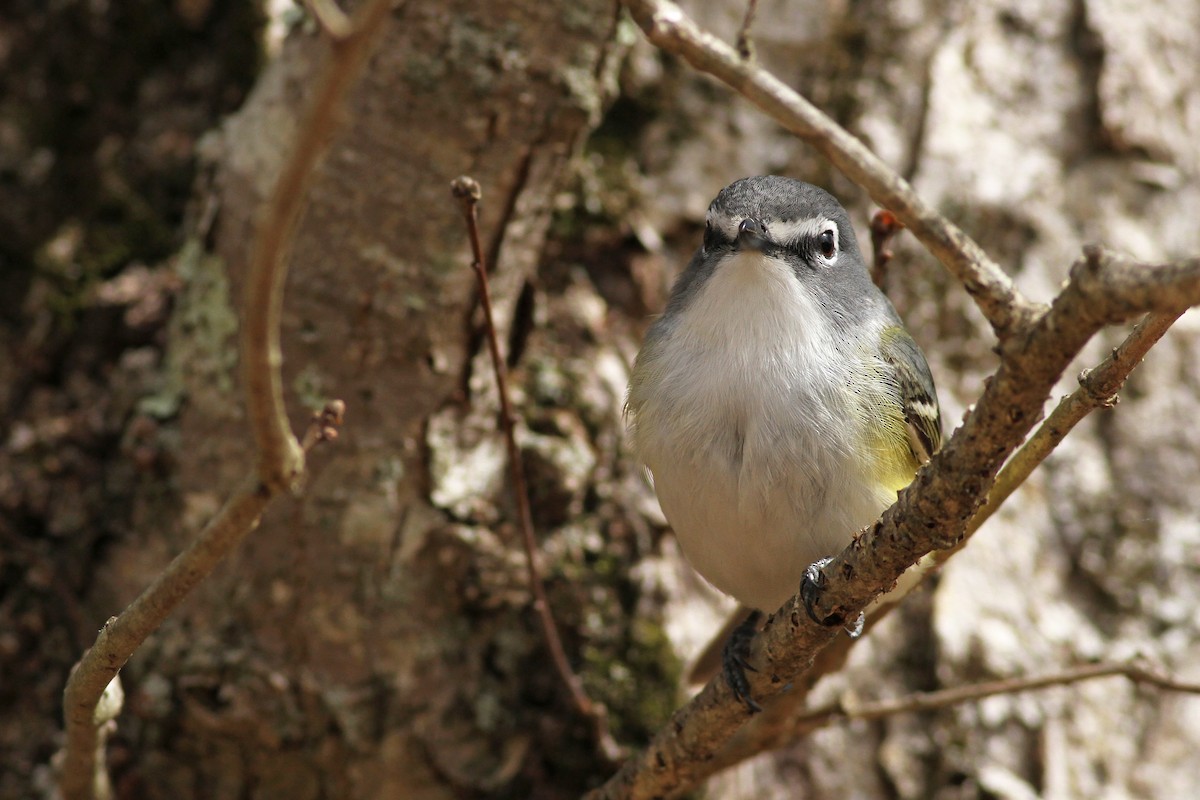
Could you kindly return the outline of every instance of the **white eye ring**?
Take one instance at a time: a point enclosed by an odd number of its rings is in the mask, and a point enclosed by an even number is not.
[[[820,257],[826,262],[831,264],[835,262],[839,253],[838,230],[835,225],[828,225],[821,230],[817,237],[817,241]]]

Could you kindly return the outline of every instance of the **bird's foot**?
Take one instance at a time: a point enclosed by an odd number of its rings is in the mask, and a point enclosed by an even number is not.
[[[830,627],[843,626],[851,638],[858,638],[862,633],[865,626],[865,614],[860,612],[852,624],[847,623],[844,616],[840,614],[834,614],[824,617],[819,617],[814,607],[825,587],[826,580],[822,569],[831,562],[833,558],[823,558],[810,565],[806,570],[800,586],[800,595],[809,618],[820,625]]]
[[[744,703],[751,714],[761,711],[762,707],[752,698],[748,679],[745,674],[746,670],[756,671],[749,661],[751,643],[757,631],[758,625],[762,617],[762,612],[755,610],[740,624],[735,628],[726,643],[722,653],[723,673],[726,681],[736,697]]]

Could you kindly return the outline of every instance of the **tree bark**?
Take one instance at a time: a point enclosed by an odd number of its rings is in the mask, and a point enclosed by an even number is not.
[[[480,792],[568,796],[598,769],[585,721],[575,719],[543,651],[519,571],[499,576],[514,596],[498,600],[475,576],[489,557],[518,563],[519,545],[504,526],[504,461],[498,457],[494,397],[482,350],[468,240],[449,182],[467,172],[484,185],[483,226],[494,270],[493,290],[507,346],[520,348],[520,299],[535,271],[555,195],[570,157],[599,114],[616,16],[614,4],[600,1],[561,9],[534,3],[398,3],[382,42],[348,103],[345,122],[316,178],[294,244],[284,310],[284,379],[296,427],[328,397],[346,400],[347,424],[333,451],[315,455],[304,497],[267,515],[261,528],[130,666],[132,685],[163,687],[161,703],[128,727],[146,796],[280,795],[355,797],[451,797]],[[181,292],[168,358],[179,377],[181,456],[176,480],[184,525],[167,535],[181,543],[252,458],[231,351],[230,326],[210,323],[235,315],[254,222],[288,145],[327,45],[315,36],[293,36],[261,77],[248,102],[205,147],[214,175],[204,203],[217,209],[206,255],[191,260],[195,278]],[[579,763],[571,778],[553,784],[544,776],[566,752]],[[463,472],[457,461],[474,454],[472,468]]]

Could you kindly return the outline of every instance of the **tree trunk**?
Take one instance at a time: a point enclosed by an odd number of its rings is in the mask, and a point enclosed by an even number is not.
[[[569,797],[600,769],[585,724],[573,718],[537,635],[507,512],[504,464],[495,430],[497,409],[482,341],[465,227],[449,189],[452,178],[469,173],[484,186],[482,225],[506,350],[519,351],[531,310],[519,301],[535,271],[556,191],[571,154],[598,114],[617,10],[609,1],[559,8],[536,3],[400,3],[360,85],[348,100],[344,124],[317,176],[294,243],[284,315],[285,382],[296,428],[329,397],[348,403],[348,422],[335,447],[316,455],[303,498],[273,510],[257,533],[140,657],[134,684],[170,687],[157,713],[140,720],[137,761],[149,796],[211,796],[454,797],[478,792]],[[176,478],[184,521],[175,541],[183,542],[252,460],[226,326],[187,323],[234,315],[256,214],[286,151],[327,46],[315,37],[293,37],[261,78],[247,105],[225,124],[206,152],[216,169],[207,201],[217,209],[209,253],[194,260],[195,275],[181,294],[169,357],[182,379],[180,439],[188,445]],[[548,779],[566,757],[572,775]]]

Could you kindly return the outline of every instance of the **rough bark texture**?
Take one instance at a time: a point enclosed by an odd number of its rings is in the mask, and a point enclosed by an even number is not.
[[[272,515],[224,573],[216,576],[142,657],[143,683],[166,688],[139,735],[165,738],[141,778],[155,797],[190,785],[195,796],[233,796],[247,791],[342,797],[449,797],[478,792],[567,796],[601,773],[584,723],[572,718],[529,615],[516,542],[504,525],[503,463],[495,433],[495,404],[474,315],[474,288],[459,210],[448,194],[451,178],[468,172],[485,186],[483,222],[495,271],[494,290],[512,350],[523,349],[529,309],[518,302],[537,265],[554,191],[573,149],[601,112],[600,84],[617,14],[609,2],[578,5],[400,3],[365,78],[348,103],[347,123],[319,173],[294,246],[284,321],[285,380],[298,425],[309,408],[334,395],[346,399],[351,421],[333,453],[317,458],[304,499]],[[295,37],[266,72],[246,106],[226,123],[205,154],[216,167],[211,194],[218,207],[211,254],[195,264],[211,283],[202,295],[183,290],[179,314],[232,319],[253,220],[293,129],[324,46],[315,37]],[[191,444],[176,484],[187,521],[202,519],[250,457],[224,327],[175,333],[171,355],[181,390],[181,438]],[[570,626],[586,603],[551,569],[552,590]]]
[[[612,708],[617,738],[635,747],[676,701],[677,658],[690,656],[717,626],[722,603],[680,562],[649,490],[622,454],[619,406],[645,314],[659,310],[668,280],[694,246],[706,204],[721,186],[747,173],[782,172],[830,186],[866,225],[863,195],[745,103],[648,47],[608,2],[400,3],[315,185],[295,248],[285,307],[285,371],[294,423],[332,395],[351,408],[341,441],[317,455],[305,496],[285,503],[124,670],[128,699],[111,756],[119,794],[130,797],[572,797],[608,773],[546,660],[524,582],[463,229],[448,181],[467,172],[484,184],[483,224],[518,402],[551,601],[589,691]],[[209,516],[252,459],[238,387],[235,346],[240,278],[258,212],[325,48],[303,24],[263,70],[248,102],[204,142],[191,223],[180,225],[196,136],[239,100],[249,60],[232,52],[241,5],[179,2],[113,87],[62,78],[48,66],[76,47],[85,63],[113,63],[130,20],[80,4],[3,23],[10,53],[48,54],[6,71],[0,118],[0,270],[2,442],[0,449],[0,796],[44,796],[62,679],[91,632],[132,597]],[[1051,297],[1083,242],[1097,240],[1153,261],[1200,252],[1200,73],[1200,10],[1193,4],[981,2],[760,2],[754,34],[758,58],[857,133],[985,246],[1036,300]],[[1200,332],[1194,311],[1151,354],[1116,407],[1085,423],[939,578],[861,643],[846,673],[819,691],[884,696],[1145,653],[1184,678],[1200,675],[1198,432]],[[1200,700],[1134,689],[1116,679],[937,712],[833,727],[714,780],[711,798],[1189,797],[1200,793],[1192,755],[1200,745]],[[902,236],[888,289],[931,362],[950,427],[994,364],[986,324],[947,274]],[[72,109],[82,95],[94,113],[57,140],[29,109]],[[743,7],[693,2],[689,11],[731,41]],[[115,207],[132,226],[105,238]]]

